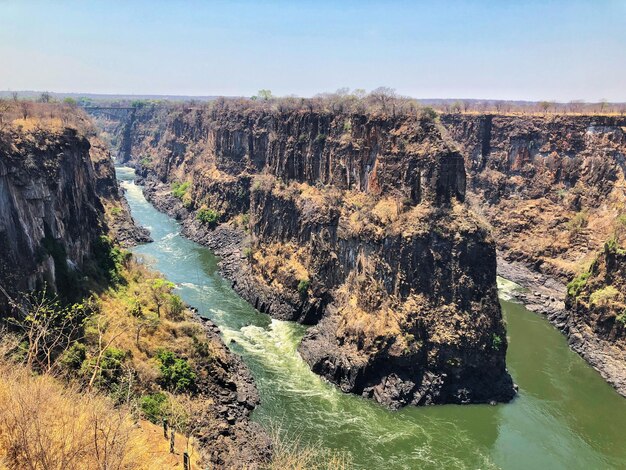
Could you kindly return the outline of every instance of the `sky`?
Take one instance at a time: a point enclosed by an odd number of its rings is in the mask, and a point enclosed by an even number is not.
[[[393,87],[398,93],[417,98],[472,98],[476,99],[626,101],[626,0],[558,0],[374,1],[363,0],[271,1],[140,1],[0,0],[0,90],[30,90],[89,93],[252,96],[260,89],[270,89],[276,95],[310,96],[344,87],[370,90],[379,86]]]

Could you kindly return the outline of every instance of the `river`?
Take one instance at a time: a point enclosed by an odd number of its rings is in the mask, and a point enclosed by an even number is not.
[[[505,469],[591,469],[626,468],[626,402],[581,358],[568,348],[565,338],[542,317],[511,301],[508,293],[518,286],[499,278],[500,296],[509,338],[507,363],[514,380],[519,386],[519,395],[510,404],[457,406],[411,407],[393,412],[360,397],[345,394],[312,373],[296,351],[306,327],[294,323],[275,320],[257,311],[235,293],[218,271],[218,260],[210,250],[182,237],[179,223],[159,212],[144,198],[140,188],[133,183],[132,169],[118,167],[117,171],[135,219],[150,230],[154,242],[132,249],[136,254],[142,255],[170,280],[177,284],[179,296],[219,326],[228,345],[243,357],[252,372],[261,396],[261,403],[252,418],[264,425],[277,428],[288,437],[349,454],[355,468],[378,469],[500,468]]]

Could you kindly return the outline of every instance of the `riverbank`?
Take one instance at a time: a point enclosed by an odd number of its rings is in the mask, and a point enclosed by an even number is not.
[[[621,444],[626,413],[626,402],[577,354],[568,347],[565,338],[544,317],[530,312],[519,303],[506,300],[508,291],[504,286],[500,298],[509,338],[507,361],[511,374],[520,388],[517,398],[510,403],[493,406],[474,405],[464,406],[407,407],[393,412],[371,400],[344,393],[312,372],[297,351],[306,329],[297,323],[276,320],[258,312],[231,288],[232,283],[220,275],[219,261],[209,249],[185,238],[181,224],[158,210],[146,200],[140,187],[129,181],[123,184],[135,218],[150,229],[155,242],[137,248],[154,266],[178,286],[177,292],[185,302],[198,308],[198,313],[218,325],[229,348],[241,356],[251,371],[260,395],[260,403],[252,414],[252,419],[267,429],[274,429],[284,440],[350,456],[354,469],[405,469],[476,468],[514,470],[525,468],[561,469],[620,468],[626,460],[626,451]]]
[[[138,179],[143,188],[144,195],[158,210],[181,222],[181,233],[187,238],[209,248],[220,257],[220,273],[231,282],[231,287],[257,310],[278,319],[317,325],[309,330],[298,347],[298,351],[314,372],[334,383],[343,391],[370,398],[392,409],[410,405],[427,405],[447,403],[485,403],[508,402],[514,397],[516,389],[508,373],[500,376],[497,368],[483,376],[477,370],[492,370],[476,363],[477,358],[469,353],[463,358],[465,369],[455,371],[448,378],[443,366],[424,374],[422,350],[412,351],[400,346],[404,338],[400,333],[392,338],[391,346],[382,347],[374,359],[350,343],[342,341],[335,333],[341,327],[337,324],[341,319],[333,305],[327,305],[325,310],[309,297],[294,289],[282,289],[280,275],[262,282],[249,260],[251,239],[244,226],[235,218],[211,228],[197,220],[196,213],[187,209],[183,201],[174,195],[170,186],[159,181],[150,173],[141,172],[146,176]],[[332,294],[318,285],[316,296],[327,298],[323,304],[327,304]],[[505,338],[504,331],[497,330],[497,324],[492,335],[501,341]],[[466,338],[461,330],[466,327],[458,324],[454,334]],[[396,370],[391,365],[401,354],[405,354]],[[473,337],[461,344],[472,344],[477,338]],[[358,312],[354,312],[352,321],[358,322]],[[454,348],[447,353],[454,355]]]
[[[565,306],[565,298],[568,288],[561,282],[544,274],[535,272],[522,263],[508,261],[500,254],[498,258],[498,275],[525,288],[511,292],[512,296],[529,310],[543,315],[567,338],[569,347],[582,357],[621,395],[626,397],[626,358],[623,352],[606,341],[601,339],[580,319],[569,313]]]

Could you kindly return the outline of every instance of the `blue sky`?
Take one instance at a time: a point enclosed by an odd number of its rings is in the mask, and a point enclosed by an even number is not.
[[[71,92],[202,95],[251,95],[261,88],[268,88],[278,95],[294,94],[306,96],[343,87],[371,89],[382,85],[394,88],[400,93],[420,98],[552,99],[566,101],[574,99],[626,101],[626,0],[550,1],[339,1],[245,1],[213,2],[187,1],[58,1],[0,0],[0,89],[27,89]]]

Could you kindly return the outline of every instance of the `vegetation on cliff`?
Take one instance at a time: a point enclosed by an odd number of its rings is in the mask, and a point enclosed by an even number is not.
[[[314,369],[346,390],[365,395],[391,406],[432,403],[507,400],[513,396],[513,385],[505,369],[506,339],[495,290],[495,254],[492,240],[464,205],[465,181],[464,163],[431,113],[384,95],[355,101],[347,95],[340,98],[290,102],[224,100],[205,106],[147,107],[135,113],[130,147],[132,155],[149,155],[150,167],[139,166],[140,175],[170,184],[185,181],[187,202],[163,187],[155,186],[153,198],[164,197],[163,204],[202,241],[219,220],[221,230],[243,230],[242,265],[232,271],[237,290],[260,310],[277,317],[318,324],[321,334],[306,337],[301,350]],[[502,339],[494,349],[493,335]],[[371,107],[359,110],[360,103],[369,103]]]

